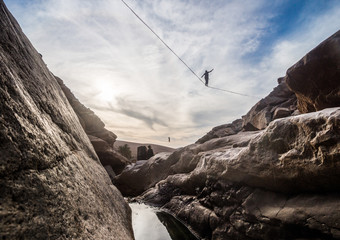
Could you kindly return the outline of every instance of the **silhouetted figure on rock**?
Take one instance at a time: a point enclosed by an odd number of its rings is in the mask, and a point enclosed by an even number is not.
[[[201,77],[201,79],[204,75],[205,79],[205,85],[208,86],[209,78],[209,73],[213,71],[215,69],[213,69],[209,71],[205,70],[205,72]]]
[[[137,149],[137,160],[146,160],[147,158],[147,150],[146,146],[139,146]]]
[[[147,152],[147,159],[152,158],[150,157],[154,156],[154,154],[153,150],[149,144]]]

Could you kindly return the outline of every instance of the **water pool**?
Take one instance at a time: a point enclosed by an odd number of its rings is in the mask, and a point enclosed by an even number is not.
[[[135,203],[129,203],[132,210],[132,221],[135,238],[137,240],[197,240],[197,238],[180,222],[170,215],[164,212],[158,210],[157,208],[151,207],[145,204]]]

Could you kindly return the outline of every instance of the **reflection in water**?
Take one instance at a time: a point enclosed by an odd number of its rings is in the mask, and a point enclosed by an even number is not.
[[[156,212],[156,214],[159,219],[166,227],[170,235],[172,240],[197,240],[197,239],[184,225],[171,215],[164,212]]]
[[[135,239],[138,240],[197,240],[183,224],[178,221],[170,215],[166,213],[157,211],[157,209],[151,207],[144,204],[135,203],[131,203],[130,206],[132,210],[132,222],[134,231]]]
[[[151,207],[144,204],[132,203],[131,202],[130,206],[132,210],[132,221],[135,238],[135,240],[172,240],[164,225],[160,222],[155,213],[155,210]]]

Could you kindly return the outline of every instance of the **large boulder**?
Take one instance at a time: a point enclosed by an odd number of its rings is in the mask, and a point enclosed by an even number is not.
[[[105,141],[103,139],[88,135],[89,138],[103,166],[107,166],[107,165],[111,166],[112,170],[117,174],[121,173],[126,166],[131,163],[130,161],[115,150]]]
[[[168,170],[171,170],[168,168],[172,165],[172,161],[168,158],[171,153],[159,153],[153,157],[148,160],[138,161],[125,169],[120,175],[116,176],[113,182],[117,188],[121,191],[124,196],[136,196],[142,193],[146,190],[153,186],[159,181],[166,178],[169,174]]]
[[[231,135],[233,135],[241,131],[243,122],[242,119],[238,119],[229,124],[225,124],[215,127],[205,135],[195,142],[198,143],[203,143],[214,138],[219,138]]]
[[[327,39],[311,51],[298,62],[286,71],[287,73],[285,78],[288,86],[296,94],[298,101],[298,108],[301,113],[304,113],[316,111],[326,108],[338,106],[340,105],[340,30]]]
[[[119,175],[115,177],[114,185],[122,192],[124,196],[130,196],[134,197],[139,195],[148,189],[154,186],[160,181],[165,179],[170,175],[182,173],[185,174],[192,172],[197,167],[202,155],[215,149],[221,147],[225,147],[226,145],[237,146],[244,146],[248,145],[251,138],[259,133],[255,132],[247,132],[249,133],[240,132],[239,134],[228,136],[230,137],[215,138],[202,144],[193,144],[178,150],[172,153],[160,153],[146,161],[137,161],[137,163],[128,167]]]
[[[0,180],[1,191],[0,206],[0,236],[5,239],[133,239],[133,233],[131,223],[131,211],[121,194],[111,183],[77,117],[56,80],[47,68],[40,55],[33,47],[20,28],[18,24],[7,9],[4,2],[0,0]]]
[[[252,107],[250,111],[243,117],[243,124],[242,126],[245,131],[254,131],[266,128],[271,121],[277,118],[290,116],[296,109],[296,98],[295,93],[288,89],[287,85],[283,78],[279,78],[278,81],[279,85],[273,89],[273,91],[266,97],[262,99],[256,104]],[[284,115],[282,113],[284,109]],[[280,111],[280,114],[277,112]]]

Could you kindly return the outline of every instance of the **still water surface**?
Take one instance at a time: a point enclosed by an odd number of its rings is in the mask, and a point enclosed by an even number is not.
[[[135,239],[138,240],[198,240],[185,226],[170,215],[147,205],[138,203],[129,203],[132,210],[132,222],[134,231]]]

